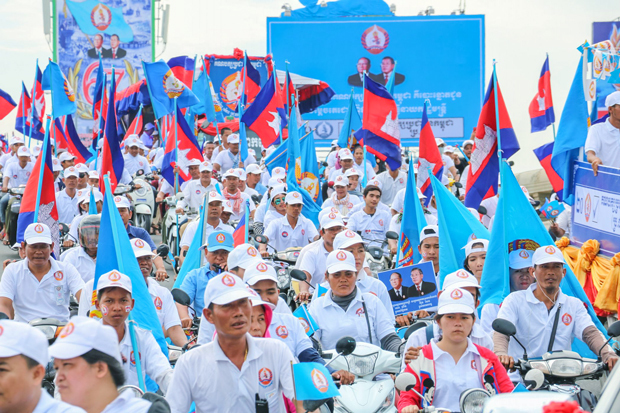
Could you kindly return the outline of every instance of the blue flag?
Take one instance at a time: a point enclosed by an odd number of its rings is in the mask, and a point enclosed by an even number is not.
[[[94,194],[94,187],[92,187],[90,191],[89,200],[89,210],[88,215],[97,215],[98,213],[95,199]]]
[[[418,262],[422,259],[418,249],[420,242],[419,235],[421,231],[427,224],[421,204],[418,196],[414,171],[412,166],[409,169],[406,187],[399,238],[399,245],[398,258],[396,267],[408,266]],[[412,160],[408,165],[413,165]]]
[[[555,140],[551,162],[553,168],[564,180],[563,201],[569,205],[573,205],[573,166],[575,161],[579,156],[579,148],[585,144],[588,130],[588,112],[587,103],[584,98],[583,89],[583,56],[579,62],[560,120],[557,133]]]
[[[134,40],[133,32],[130,26],[124,19],[122,7],[111,7],[112,3],[104,4],[100,1],[94,0],[77,1],[67,0],[66,4],[80,29],[84,33],[91,36],[104,33],[110,35],[116,34],[122,43],[128,43]]]
[[[348,147],[349,139],[352,133],[362,127],[362,122],[354,102],[353,93],[351,93],[348,107],[347,112],[344,119],[344,123],[339,135],[338,142],[338,146],[342,148]]]
[[[532,251],[540,246],[555,245],[547,230],[530,204],[522,190],[511,169],[505,162],[501,162],[501,183],[499,200],[492,230],[487,256],[494,258],[486,260],[481,280],[481,309],[486,303],[500,304],[510,292],[509,262],[508,257],[510,251],[521,248],[528,249]],[[599,321],[589,300],[570,267],[566,265],[566,275],[562,281],[561,288],[563,293],[577,298],[585,304],[595,326],[606,335],[605,331]],[[573,349],[585,357],[597,358],[583,343],[575,341]]]
[[[439,259],[440,265],[439,280],[441,286],[446,275],[462,268],[466,257],[464,248],[472,237],[489,240],[490,236],[489,232],[475,216],[444,186],[440,182],[434,175],[429,174],[435,198],[437,203],[439,236]],[[490,258],[494,255],[487,254]]]
[[[42,90],[51,90],[52,100],[52,113],[54,118],[57,118],[74,113],[77,109],[75,92],[67,80],[62,73],[58,65],[50,60],[43,74],[42,83]]]
[[[142,62],[147,85],[152,105],[156,118],[158,119],[174,111],[174,98],[177,97],[177,108],[183,108],[190,107],[200,103],[199,99],[195,95],[190,88],[177,79],[170,68],[161,58],[158,62],[150,63]]]
[[[179,288],[188,272],[201,267],[201,251],[200,247],[204,244],[203,239],[205,216],[205,212],[207,204],[207,196],[204,196],[203,205],[200,212],[199,222],[196,230],[196,234],[193,238],[186,256],[180,269],[176,280],[175,281],[173,288]]]
[[[320,328],[316,322],[310,314],[307,309],[307,305],[303,303],[300,307],[293,312],[293,315],[299,319],[307,335],[307,336],[311,336]]]
[[[313,362],[301,362],[293,365],[293,372],[295,387],[295,392],[297,400],[320,400],[340,396],[340,394],[330,374],[325,366],[319,363]]]
[[[557,218],[559,214],[565,210],[565,207],[556,200],[550,202],[548,199],[545,199],[545,202],[540,209],[540,213],[547,219],[553,219]]]
[[[104,178],[106,188],[104,198],[99,234],[99,243],[98,256],[96,262],[93,290],[95,290],[100,276],[110,271],[115,270],[127,275],[132,280],[132,297],[135,301],[135,305],[130,314],[131,318],[136,321],[139,327],[150,330],[160,346],[163,353],[168,355],[167,346],[154,304],[132,248],[128,234],[114,202],[107,174]]]
[[[217,109],[214,100],[214,95],[212,83],[210,78],[206,72],[206,70],[202,70],[199,75],[199,76],[195,81],[192,89],[198,99],[199,99],[200,103],[192,107],[191,111],[195,114],[205,114],[207,118],[207,123],[216,122],[225,122],[219,105]],[[204,60],[203,61],[203,68],[205,67]]]
[[[322,205],[322,192],[320,188],[318,163],[317,158],[317,154],[314,143],[314,131],[311,131],[308,135],[304,137],[299,141],[301,154],[301,186],[311,195],[313,199],[318,205]]]
[[[279,167],[286,168],[288,159],[288,145],[285,141],[276,148],[269,156],[265,158],[265,165],[270,174],[274,168]],[[298,135],[303,137],[303,131],[305,130],[305,126],[299,127]],[[314,137],[309,135],[301,138],[300,141],[300,146],[304,145],[304,140],[309,137],[314,138]]]

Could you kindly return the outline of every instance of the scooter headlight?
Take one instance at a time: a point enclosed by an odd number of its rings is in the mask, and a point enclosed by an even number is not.
[[[290,277],[286,269],[282,268],[277,270],[277,284],[279,289],[282,290],[288,288],[290,285]]]
[[[386,411],[392,407],[394,406],[395,391],[393,388],[384,401],[379,411],[377,412],[382,412]]]
[[[463,392],[460,397],[459,401],[460,409],[462,413],[482,413],[483,411],[485,401],[490,397],[489,393],[487,391],[480,389],[470,389]]]
[[[355,375],[359,377],[368,375],[373,372],[376,361],[378,358],[378,352],[363,356],[357,356],[352,354],[346,357],[348,364],[350,372]]]
[[[573,377],[578,376],[582,374],[582,364],[581,360],[571,359],[558,359],[554,360],[548,360],[547,362],[549,366],[550,374],[561,377]]]
[[[546,361],[530,361],[530,366],[534,369],[540,370],[542,373],[546,374],[550,374],[549,368]]]
[[[169,361],[171,362],[175,362],[179,359],[182,354],[182,352],[181,350],[177,350],[169,349],[168,355],[169,357]]]
[[[599,367],[597,363],[591,362],[584,362],[582,368],[582,375],[584,375],[596,372]]]
[[[144,197],[147,193],[147,188],[143,187],[142,187],[135,189],[135,191],[136,195],[140,197]]]

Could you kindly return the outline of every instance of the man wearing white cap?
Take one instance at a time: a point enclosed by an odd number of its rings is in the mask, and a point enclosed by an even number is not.
[[[134,392],[128,391],[119,394],[118,389],[125,384],[125,376],[122,366],[123,362],[119,350],[117,332],[111,327],[86,317],[76,316],[62,329],[57,339],[49,349],[50,356],[54,358],[54,366],[56,370],[56,377],[55,382],[59,393],[63,400],[76,407],[77,411],[86,411],[90,413],[147,413],[161,401],[150,402],[144,399],[136,397]]]
[[[392,171],[386,163],[387,170],[379,174],[375,177],[381,184],[382,196],[381,201],[387,205],[391,205],[396,194],[400,190],[406,187],[407,177],[407,173],[399,169]]]
[[[60,177],[60,173],[63,169],[58,158],[54,157],[52,157],[52,169],[54,180],[54,191],[57,192],[62,189],[64,188],[64,184],[61,179]]]
[[[216,148],[215,148],[212,156],[213,162],[214,162],[220,152],[228,148],[228,138],[232,133],[231,128],[227,127],[223,127],[220,131],[220,135],[214,137],[214,142],[216,142]]]
[[[149,168],[148,160],[143,156],[139,154],[140,146],[139,136],[135,134],[131,134],[125,139],[126,144],[127,152],[124,156],[124,166],[128,173],[133,176],[138,170],[142,170],[147,173]]]
[[[64,170],[64,177],[63,181],[66,188],[56,193],[56,197],[59,220],[59,222],[70,224],[75,216],[79,214],[78,203],[77,186],[79,173],[75,167],[71,166]]]
[[[2,193],[7,194],[9,189],[18,187],[26,184],[32,172],[34,164],[30,160],[30,153],[27,147],[21,145],[17,152],[17,161],[9,163],[3,171],[3,178]],[[14,196],[8,195],[1,198],[0,203],[0,223],[4,224],[6,211],[10,200]]]
[[[182,355],[175,365],[175,373],[169,390],[167,399],[174,413],[188,412],[193,401],[196,406],[196,411],[205,412],[215,411],[228,412],[256,412],[256,397],[266,400],[270,413],[285,413],[283,395],[289,399],[295,399],[291,366],[294,359],[286,344],[271,338],[253,338],[249,333],[252,309],[249,299],[253,296],[241,279],[230,273],[222,273],[211,280],[206,289],[204,314],[208,322],[215,325],[217,335],[211,343],[199,347]]]
[[[88,175],[89,170],[87,166],[85,164],[82,163],[75,165],[76,170],[77,168],[78,174],[78,185],[77,183],[78,194],[79,196],[79,191],[87,188],[89,176]]]
[[[353,156],[351,152],[348,148],[343,148],[338,151],[338,155],[339,161],[341,168],[339,169],[332,169],[329,174],[329,178],[328,180],[333,182],[337,177],[345,174],[347,170],[353,167],[354,162],[353,160]]]
[[[607,96],[605,102],[609,115],[608,119],[604,122],[593,125],[589,128],[584,148],[587,155],[587,160],[591,163],[595,177],[598,172],[598,166],[602,165],[614,168],[620,168],[620,91],[615,91]]]
[[[63,168],[63,170],[73,166],[75,165],[75,161],[76,157],[67,151],[68,152],[64,152],[59,155],[59,159]]]
[[[251,164],[246,167],[247,178],[246,182],[246,186],[254,190],[263,196],[268,188],[261,184],[261,180],[263,172],[260,166],[256,164]]]
[[[338,176],[333,180],[334,193],[332,193],[331,197],[324,201],[322,205],[322,209],[333,207],[337,208],[339,213],[343,216],[347,217],[350,216],[350,212],[353,207],[358,204],[363,203],[359,197],[351,194],[348,191],[349,179],[343,174]]]
[[[473,146],[474,142],[471,138],[463,142],[462,147],[462,151],[464,154],[464,156],[461,155],[459,158],[459,162],[456,166],[458,172],[462,179],[465,168],[469,165],[469,159],[471,158],[471,154],[473,150]],[[472,137],[475,136],[475,130],[472,134]]]
[[[216,146],[214,140],[213,142],[212,138],[208,138],[206,139],[210,139],[205,142],[203,152],[203,156],[205,160],[206,161],[212,164],[213,163],[215,159],[214,152]]]
[[[330,168],[334,168],[336,161],[336,157],[338,153],[339,150],[341,149],[339,145],[337,140],[332,140],[331,144],[331,148],[330,152],[326,158],[327,167]]]
[[[245,160],[241,159],[240,148],[240,139],[239,135],[235,133],[228,136],[228,149],[219,152],[214,162],[214,168],[218,171],[224,171],[233,168],[243,168],[244,166],[256,163],[256,159],[252,155],[248,153],[248,156]]]
[[[320,239],[304,247],[300,253],[300,259],[297,267],[305,272],[307,279],[306,281],[312,285],[313,289],[319,284],[324,281],[327,257],[334,248],[333,242],[335,237],[344,229],[344,223],[340,214],[332,212],[323,216],[320,222]],[[306,283],[300,281],[298,300],[303,301],[307,301],[311,296],[310,286]]]
[[[240,190],[251,197],[260,195],[255,189],[248,186],[247,183],[247,178],[248,176],[245,170],[241,168],[239,168],[235,170],[238,172],[240,181]],[[252,164],[255,165],[257,164]]]
[[[135,356],[129,331],[129,324],[127,320],[130,312],[134,306],[134,300],[132,296],[132,283],[130,278],[116,270],[100,275],[97,285],[97,297],[95,304],[103,325],[111,326],[117,333],[121,356],[126,379],[126,383],[137,386],[139,382],[135,362]],[[165,355],[164,355],[150,330],[145,330],[135,326],[134,329],[136,333],[143,378],[147,375],[157,383],[164,394],[166,394],[172,375],[172,370]]]
[[[286,215],[270,222],[267,227],[264,234],[268,239],[268,243],[277,251],[282,251],[290,247],[303,247],[307,245],[312,241],[318,238],[318,232],[313,222],[303,216],[301,213],[303,206],[303,199],[301,194],[296,191],[292,191],[287,194],[285,199],[286,207]],[[267,247],[265,244],[259,244],[259,250],[263,256],[268,256]]]
[[[376,186],[369,185],[364,190],[364,195],[365,207],[361,210],[350,215],[347,225],[348,228],[359,233],[374,246],[381,248],[386,236],[391,217],[390,213],[377,208],[380,202],[382,195],[382,191]]]
[[[508,295],[504,300],[497,317],[511,321],[516,327],[516,339],[526,347],[528,358],[540,357],[548,351],[557,350],[570,350],[574,338],[584,341],[596,355],[606,341],[602,333],[597,329],[589,315],[583,302],[577,298],[568,296],[561,291],[560,284],[566,273],[565,264],[561,251],[553,245],[539,247],[533,254],[530,274],[537,279],[527,290],[517,291]],[[523,350],[515,341],[495,331],[493,336],[495,351],[506,368],[512,368],[515,360],[523,355]],[[601,354],[603,360],[611,370],[618,359],[611,347],[606,345]]]
[[[18,136],[14,136],[10,138],[9,137],[10,151],[4,154],[0,158],[0,167],[5,169],[8,165],[8,162],[16,161],[17,153],[19,147],[24,146],[24,141],[22,137]]]
[[[286,205],[285,201],[286,193],[286,187],[283,183],[270,189],[267,196],[263,197],[261,200],[261,204],[257,208],[254,218],[255,223],[257,222],[262,223],[261,230],[258,234],[262,234],[271,221],[285,216],[286,212]]]
[[[77,269],[83,280],[86,283],[94,278],[97,254],[98,250],[98,242],[100,223],[100,215],[83,215],[85,218],[78,223],[76,232],[79,245],[75,248],[71,248],[62,253],[59,261],[71,264]]]
[[[418,249],[422,257],[420,263],[429,261],[433,263],[435,273],[436,281],[438,281],[439,267],[439,238],[438,227],[435,225],[428,225],[422,229],[420,233],[420,242]]]
[[[187,183],[182,191],[185,197],[177,203],[176,212],[184,215],[184,209],[188,207],[199,211],[202,206],[204,197],[207,192],[216,191],[219,186],[221,191],[221,185],[211,177],[213,168],[211,164],[207,161],[199,163],[200,179],[192,180]]]
[[[80,210],[80,215],[78,215],[71,221],[69,234],[69,238],[63,242],[63,247],[72,247],[78,240],[78,226],[83,219],[88,216],[90,201],[90,190],[82,190],[80,195],[78,197],[78,207]],[[97,213],[100,214],[102,210],[103,200],[103,194],[96,188],[91,188],[94,192],[93,196],[95,200]]]
[[[8,265],[5,270],[0,281],[0,311],[17,321],[28,322],[37,318],[55,318],[61,321],[67,321],[69,317],[69,302],[70,294],[75,294],[78,299],[84,283],[76,269],[70,264],[60,262],[51,257],[53,246],[49,227],[41,223],[33,223],[26,228],[22,245],[26,255],[26,259]]]
[[[46,367],[49,360],[47,339],[43,333],[27,324],[9,320],[0,320],[0,365],[2,369],[0,376],[0,411],[4,413],[84,413],[84,410],[54,399],[41,386],[46,373]]]
[[[255,205],[250,196],[242,192],[239,187],[240,185],[239,173],[234,169],[228,169],[222,176],[224,180],[223,182],[224,188],[222,194],[226,201],[230,201],[233,207],[233,213],[232,220],[240,220],[245,213],[245,208],[246,202],[249,206],[250,214],[252,218],[254,215]]]

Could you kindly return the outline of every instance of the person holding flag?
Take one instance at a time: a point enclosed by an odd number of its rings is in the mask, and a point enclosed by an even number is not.
[[[241,159],[240,148],[240,137],[237,133],[228,135],[228,149],[220,151],[214,161],[214,169],[218,171],[227,171],[228,169],[243,168],[246,163],[248,165],[257,163],[253,155],[249,154],[245,161]]]
[[[254,203],[249,195],[241,191],[239,187],[240,183],[240,179],[238,171],[234,169],[228,169],[222,176],[224,181],[223,183],[224,188],[222,194],[226,201],[230,201],[233,207],[233,214],[230,219],[239,221],[245,212],[245,208],[246,202],[249,206],[250,212],[250,217],[254,217],[254,212],[256,208]]]

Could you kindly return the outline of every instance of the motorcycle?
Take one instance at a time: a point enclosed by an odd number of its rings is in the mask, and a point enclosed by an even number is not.
[[[388,239],[398,240],[399,237],[397,233],[393,231],[387,231],[385,240],[373,240],[362,237],[363,240],[369,242],[366,246],[366,259],[373,276],[373,277],[378,278],[378,273],[393,268],[393,257],[387,256],[384,251],[387,244]],[[376,241],[377,242],[381,242],[381,247],[373,246],[369,244]]]
[[[43,333],[48,341],[49,345],[53,344],[56,339],[66,324],[65,323],[53,318],[32,319],[29,324]],[[45,374],[42,383],[42,387],[54,398],[55,386],[55,377],[56,371],[53,364],[53,361],[50,360],[45,367]]]
[[[21,206],[21,200],[25,190],[25,185],[17,187],[9,188],[8,193],[15,198],[9,201],[9,207],[6,213],[6,224],[5,228],[8,228],[7,234],[9,239],[9,245],[12,250],[16,251],[19,247],[14,244],[16,244],[17,230],[17,221],[19,213]]]
[[[164,220],[164,230],[162,233],[162,242],[168,246],[171,254],[169,257],[176,256],[178,251],[177,246],[180,242],[183,232],[180,227],[186,222],[194,219],[199,216],[199,211],[192,208],[187,208],[184,215],[177,214],[176,209],[176,205],[183,197],[183,193],[179,192],[174,196],[167,197],[165,201],[168,206],[168,210],[165,215]],[[174,263],[171,263],[176,275],[180,269],[180,266],[177,259],[174,259]]]
[[[135,188],[132,194],[136,195],[132,197],[132,204],[134,212],[134,219],[135,225],[144,229],[148,232],[150,232],[152,219],[155,208],[155,197],[153,189],[149,182],[153,180],[152,174],[145,174],[143,170],[139,170],[134,174],[133,181]]]
[[[185,329],[185,333],[189,340],[181,349],[182,352],[185,352],[189,346],[190,343],[192,343],[198,339],[198,334],[200,326],[201,315],[196,313],[196,312],[191,306],[191,299],[188,294],[184,291],[178,288],[174,288],[170,291],[175,302],[179,304],[188,308],[193,316],[192,324],[190,328]],[[176,358],[180,357],[180,353]],[[172,358],[169,359],[172,361]]]
[[[557,393],[568,394],[586,411],[592,411],[598,402],[597,398],[589,391],[580,387],[575,381],[586,379],[599,379],[607,369],[607,364],[602,361],[601,352],[613,337],[620,337],[620,321],[615,322],[608,327],[607,333],[610,337],[600,349],[596,360],[585,358],[572,351],[562,350],[548,352],[537,358],[528,358],[526,349],[516,337],[516,327],[510,321],[499,318],[492,323],[494,331],[513,338],[523,349],[524,357],[515,362],[515,367],[523,377],[533,369],[540,370],[544,375],[544,382],[540,389]]]

